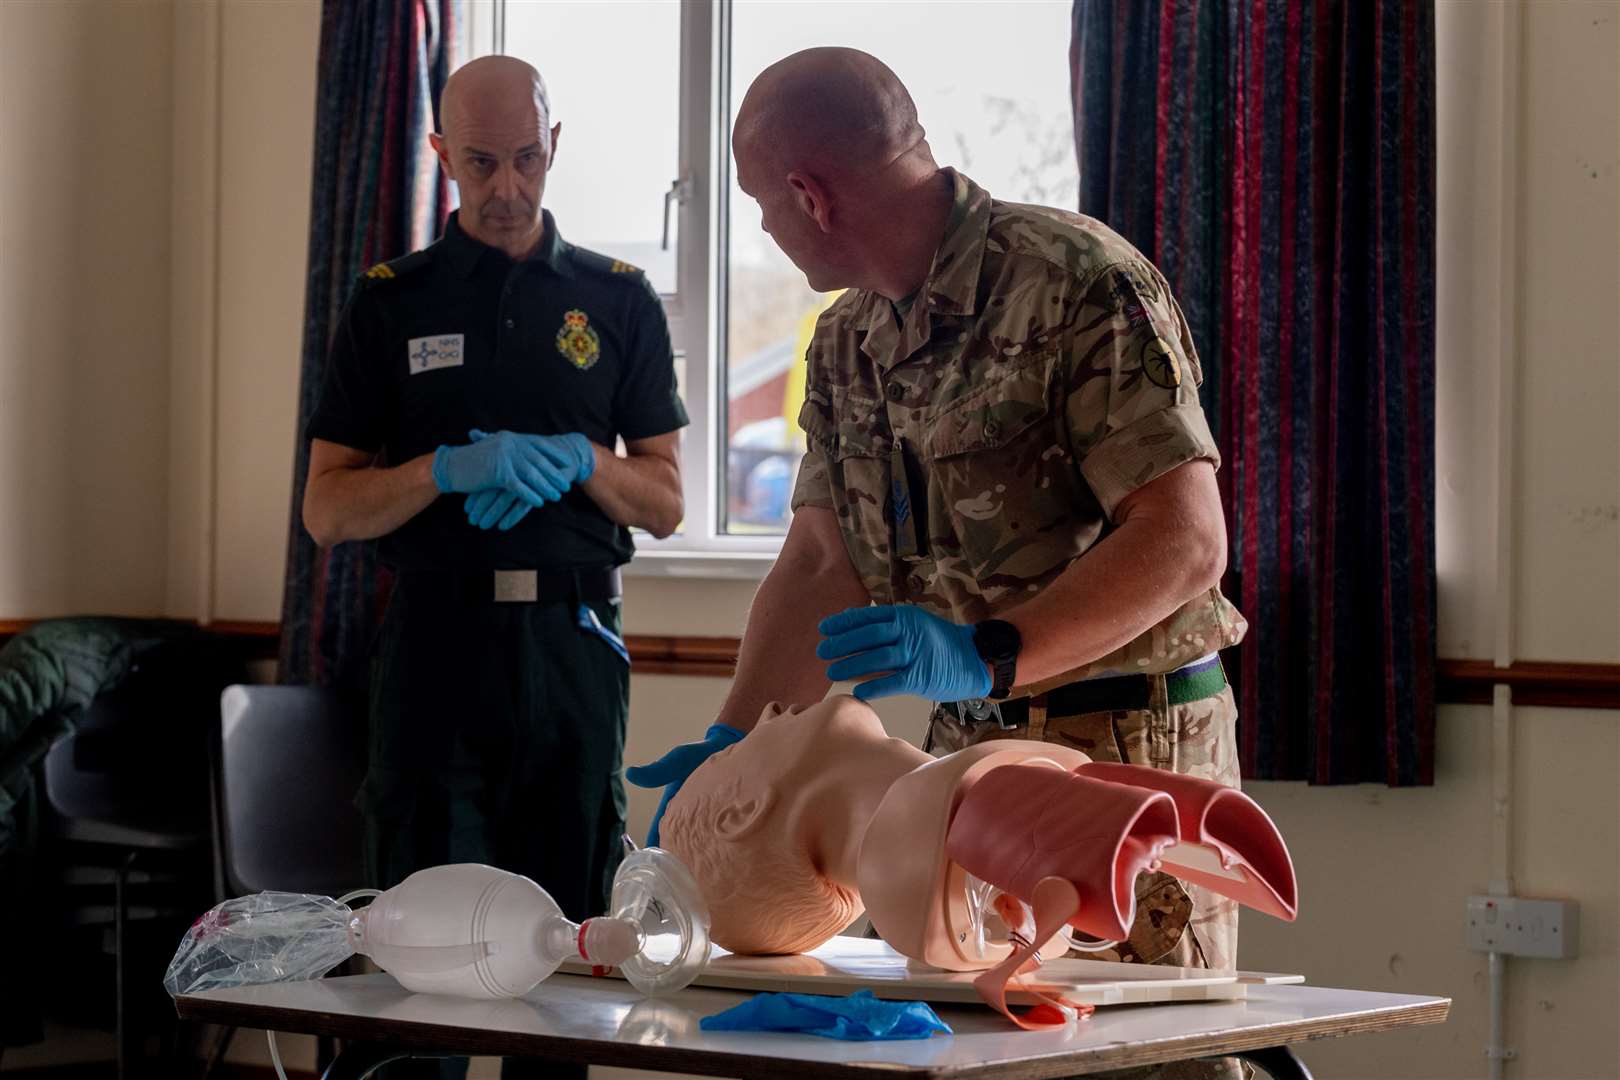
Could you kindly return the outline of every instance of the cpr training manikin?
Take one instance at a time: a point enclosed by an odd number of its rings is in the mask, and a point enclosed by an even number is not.
[[[671,802],[661,826],[662,844],[691,871],[709,911],[714,942],[736,953],[787,953],[813,950],[866,911],[876,932],[896,950],[917,962],[955,971],[985,970],[975,984],[986,1001],[1021,1023],[1006,1007],[1005,987],[1017,974],[1070,949],[1069,927],[1106,941],[1124,939],[1134,918],[1136,874],[1158,868],[1288,921],[1296,914],[1296,886],[1291,860],[1275,825],[1249,797],[1215,782],[1140,766],[1092,762],[1084,753],[1048,743],[1008,739],[981,743],[937,759],[886,732],[870,706],[842,694],[808,707],[769,706],[750,735],[702,764]]]

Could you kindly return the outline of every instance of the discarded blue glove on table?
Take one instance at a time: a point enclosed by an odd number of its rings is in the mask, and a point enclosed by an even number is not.
[[[871,990],[861,990],[844,997],[788,993],[762,993],[726,1011],[701,1019],[700,1026],[703,1031],[763,1031],[794,1032],[847,1041],[922,1039],[937,1033],[951,1034],[951,1030],[925,1001],[892,1001],[877,999]]]

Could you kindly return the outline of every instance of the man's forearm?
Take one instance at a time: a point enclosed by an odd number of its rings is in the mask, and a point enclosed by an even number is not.
[[[394,531],[434,502],[440,494],[432,476],[433,454],[425,454],[396,467],[365,466],[332,468],[310,479],[306,487],[303,510],[306,527],[319,545],[326,547],[343,541],[373,539]]]
[[[619,525],[642,528],[660,538],[673,534],[685,513],[678,464],[652,453],[620,457],[608,448],[593,443],[597,465],[582,489],[612,521]]]
[[[814,654],[820,636],[816,628],[821,619],[846,608],[869,603],[867,592],[847,566],[816,572],[806,566],[778,561],[766,577],[752,601],[743,637],[735,678],[717,720],[744,731],[751,730],[768,702],[811,703],[822,699],[831,685],[825,676],[825,663]]]
[[[1018,628],[1022,641],[1014,683],[1021,686],[1045,680],[1102,657],[1128,643],[1219,581],[1225,553],[1212,551],[1213,537],[1190,529],[1164,528],[1164,523],[1147,515],[1127,522],[1075,562],[1037,597],[999,616]],[[1224,531],[1217,540],[1224,550]]]

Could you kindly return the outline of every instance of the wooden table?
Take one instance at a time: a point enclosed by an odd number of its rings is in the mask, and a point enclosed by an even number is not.
[[[340,1038],[346,1042],[325,1080],[361,1080],[382,1062],[410,1055],[526,1056],[690,1074],[731,1077],[908,1078],[1040,1078],[1063,1077],[1208,1056],[1242,1055],[1278,1079],[1310,1077],[1287,1047],[1310,1040],[1444,1022],[1450,999],[1289,985],[1252,988],[1246,1000],[1104,1007],[1068,1030],[1023,1033],[983,1006],[940,1006],[936,1009],[956,1034],[923,1040],[855,1043],[781,1033],[704,1033],[698,1019],[746,1000],[748,993],[694,987],[663,999],[645,999],[622,981],[556,974],[522,999],[484,1002],[407,993],[388,975],[364,975],[200,993],[176,999],[182,1019]]]

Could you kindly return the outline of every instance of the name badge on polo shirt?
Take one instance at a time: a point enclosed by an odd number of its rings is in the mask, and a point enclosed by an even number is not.
[[[464,362],[464,334],[450,334],[410,339],[408,346],[409,371],[412,375],[442,368],[462,366]]]

